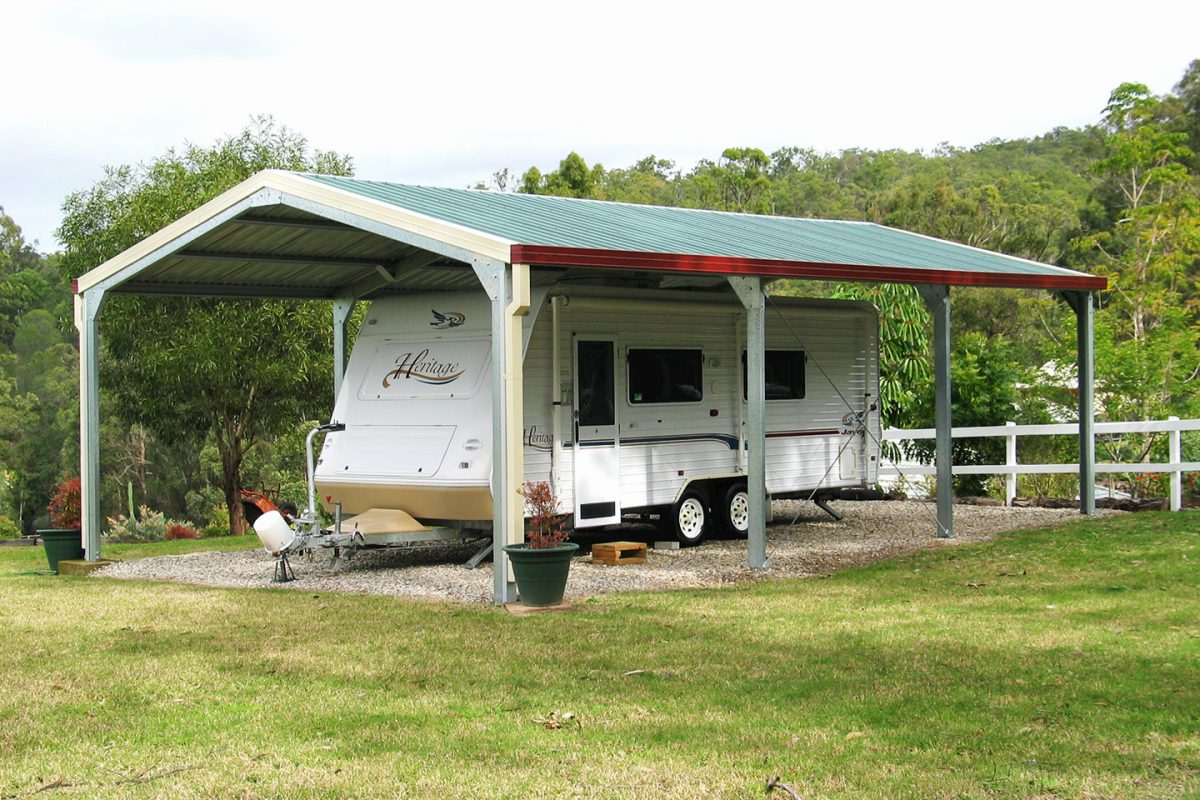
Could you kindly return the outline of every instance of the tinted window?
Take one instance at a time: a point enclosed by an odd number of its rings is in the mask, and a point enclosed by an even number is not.
[[[614,425],[615,421],[613,375],[613,341],[579,341],[577,347],[578,360],[579,398],[578,420],[581,425],[590,426]]]
[[[633,404],[698,402],[703,399],[702,380],[702,351],[698,349],[640,349],[630,348],[628,357],[629,377],[629,402]]]
[[[805,374],[806,356],[804,351],[766,350],[765,355],[766,400],[802,399],[805,395]],[[747,399],[747,355],[743,350],[742,359],[743,397]]]

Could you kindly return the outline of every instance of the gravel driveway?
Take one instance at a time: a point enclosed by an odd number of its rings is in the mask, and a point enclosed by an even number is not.
[[[647,564],[608,567],[590,563],[589,549],[592,543],[622,540],[653,542],[664,537],[649,526],[627,525],[576,534],[583,555],[574,561],[567,589],[568,600],[615,591],[711,587],[745,581],[789,577],[808,577],[922,548],[941,547],[986,540],[1003,531],[1047,526],[1079,517],[1076,510],[956,505],[954,540],[940,540],[935,537],[935,506],[924,502],[841,502],[835,506],[846,518],[838,523],[811,504],[794,501],[775,501],[775,521],[767,530],[767,550],[772,564],[766,572],[747,568],[745,540],[711,539],[698,547],[679,550],[649,550]],[[165,580],[234,588],[283,588],[307,591],[337,591],[484,603],[492,600],[492,570],[489,562],[472,571],[462,565],[484,542],[429,545],[363,553],[352,561],[331,565],[327,555],[292,559],[297,581],[273,585],[273,559],[261,550],[232,553],[214,552],[117,562],[93,573],[99,577]]]

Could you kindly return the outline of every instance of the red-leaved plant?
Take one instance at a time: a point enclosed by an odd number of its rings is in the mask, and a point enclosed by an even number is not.
[[[48,507],[51,522],[57,529],[70,530],[81,528],[81,482],[79,478],[74,478],[61,483],[58,487]]]
[[[526,482],[519,491],[525,499],[525,505],[530,514],[527,535],[530,549],[550,549],[568,539],[564,517],[558,513],[558,502],[553,490],[548,482]]]
[[[174,523],[169,525],[164,536],[165,540],[199,539],[199,533],[194,529],[189,526],[179,523]]]

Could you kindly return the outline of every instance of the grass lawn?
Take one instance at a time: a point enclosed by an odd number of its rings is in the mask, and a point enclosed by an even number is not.
[[[40,549],[0,549],[0,798],[23,797],[51,784],[37,797],[504,797],[753,798],[775,774],[807,798],[1200,798],[1200,513],[1117,516],[1006,536],[994,543],[928,551],[817,580],[765,582],[728,589],[605,596],[571,613],[514,618],[500,610],[374,597],[200,587],[30,574],[45,567]],[[105,551],[121,558],[212,545],[212,541]],[[218,547],[251,547],[253,541],[217,540]]]

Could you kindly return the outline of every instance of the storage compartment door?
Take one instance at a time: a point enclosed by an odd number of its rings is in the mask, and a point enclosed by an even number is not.
[[[369,425],[348,425],[344,431],[329,434],[328,445],[324,448],[316,470],[318,478],[339,481],[360,479],[375,480],[389,478],[433,478],[438,474],[456,429],[455,425],[411,426]]]
[[[577,338],[575,348],[574,449],[574,465],[575,527],[582,528],[619,523],[621,518],[618,432],[616,411],[617,407],[615,372],[615,340],[596,337]]]

